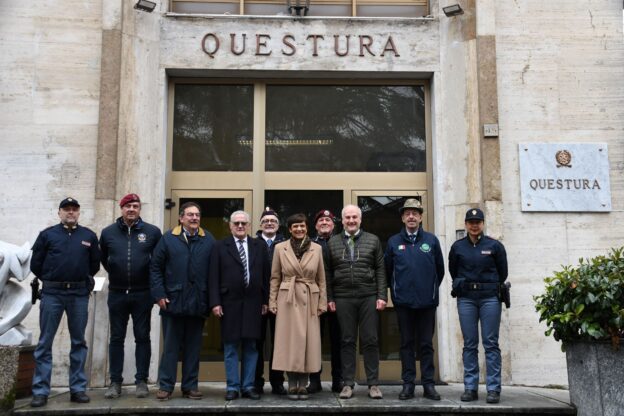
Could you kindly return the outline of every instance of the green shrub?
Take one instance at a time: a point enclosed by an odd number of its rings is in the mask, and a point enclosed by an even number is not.
[[[561,271],[554,272],[553,276],[544,279],[546,284],[545,293],[534,298],[541,322],[545,321],[549,329],[544,333],[548,336],[553,335],[555,339],[563,343],[563,349],[568,342],[587,340],[611,340],[615,349],[619,346],[619,340],[624,334],[624,247],[612,249],[609,255],[579,260],[578,267],[564,266]]]

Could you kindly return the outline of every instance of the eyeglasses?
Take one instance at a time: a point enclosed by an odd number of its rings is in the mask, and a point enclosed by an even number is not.
[[[265,219],[261,221],[261,224],[273,223],[276,224],[278,223],[278,220],[272,219]]]
[[[248,223],[249,222],[237,221],[236,222],[232,222],[232,224],[238,227],[243,227],[247,225]]]

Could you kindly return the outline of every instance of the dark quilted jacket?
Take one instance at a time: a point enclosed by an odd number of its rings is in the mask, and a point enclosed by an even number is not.
[[[327,293],[328,301],[332,301],[336,298],[354,298],[375,295],[377,299],[387,300],[387,284],[384,263],[384,255],[379,238],[372,234],[361,230],[355,238],[354,258],[352,259],[344,232],[334,236],[328,242],[329,254],[329,274],[327,278]]]

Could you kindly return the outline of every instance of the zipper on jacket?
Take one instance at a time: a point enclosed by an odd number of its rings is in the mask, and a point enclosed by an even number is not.
[[[127,273],[128,287],[126,291],[126,295],[130,292],[131,286],[131,227],[126,224],[128,231],[127,235],[128,241],[127,250]]]

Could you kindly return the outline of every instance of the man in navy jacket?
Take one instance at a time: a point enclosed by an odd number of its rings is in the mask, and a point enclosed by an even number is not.
[[[400,353],[402,368],[403,388],[398,398],[404,400],[414,398],[414,393],[416,372],[414,343],[417,338],[419,342],[419,356],[424,397],[433,400],[440,400],[440,396],[436,391],[434,385],[434,352],[432,339],[434,334],[436,310],[439,302],[438,288],[442,281],[444,274],[443,256],[438,239],[432,234],[424,231],[421,226],[423,209],[418,199],[407,199],[399,211],[405,227],[389,239],[385,255],[385,264],[398,321],[401,340]]]
[[[186,202],[180,208],[179,225],[163,235],[154,251],[150,266],[150,286],[152,297],[159,305],[163,332],[163,345],[159,371],[159,390],[155,398],[162,401],[169,400],[175,385],[179,353],[182,351],[182,375],[181,386],[183,398],[200,399],[204,396],[198,389],[198,377],[203,325],[208,312],[208,278],[211,252],[214,246],[214,236],[200,227],[201,215],[200,206],[194,202]]]
[[[63,314],[67,314],[67,324],[71,340],[69,377],[70,397],[71,402],[84,403],[91,401],[86,394],[87,380],[84,368],[87,357],[87,347],[85,339],[85,333],[88,317],[89,296],[94,284],[93,276],[99,271],[100,254],[98,247],[96,234],[88,228],[78,225],[80,206],[77,200],[70,197],[60,202],[58,213],[61,223],[43,230],[38,236],[32,249],[31,270],[43,284],[40,308],[40,338],[34,353],[34,357],[36,366],[32,384],[33,397],[30,406],[39,407],[46,405],[49,393],[52,368],[52,345]]]
[[[102,255],[102,264],[109,275],[109,285],[108,302],[110,329],[109,358],[109,368],[111,383],[104,395],[107,398],[118,398],[121,394],[121,390],[124,355],[124,345],[128,322],[131,315],[135,342],[136,372],[135,376],[136,396],[140,398],[148,397],[149,391],[146,385],[151,357],[150,328],[151,313],[154,303],[150,293],[149,266],[153,251],[162,236],[158,227],[144,222],[140,216],[141,202],[138,194],[130,193],[120,200],[121,215],[114,223],[103,229],[100,239],[100,248]]]

